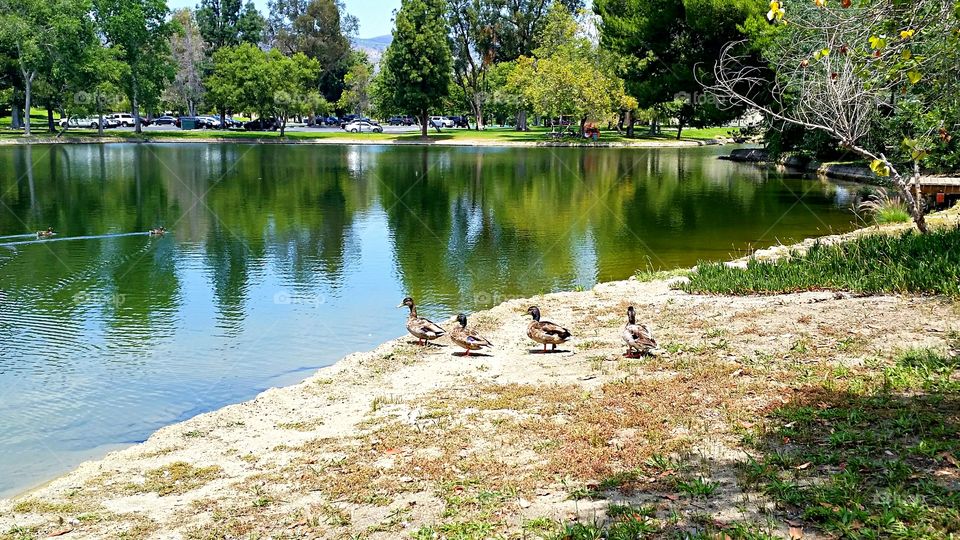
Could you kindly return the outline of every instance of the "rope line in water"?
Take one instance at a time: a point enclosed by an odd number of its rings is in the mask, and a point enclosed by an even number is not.
[[[150,232],[135,232],[133,233],[120,233],[104,235],[82,236],[55,238],[46,238],[42,239],[38,238],[31,240],[15,242],[8,242],[0,243],[0,247],[9,247],[55,242],[78,240],[93,240],[125,237],[140,236],[151,236]],[[34,234],[19,235],[0,237],[0,240],[6,239],[17,238],[36,237],[35,233]]]

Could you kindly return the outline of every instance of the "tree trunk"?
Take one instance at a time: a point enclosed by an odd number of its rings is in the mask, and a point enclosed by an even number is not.
[[[55,123],[53,115],[53,109],[52,105],[48,102],[46,106],[47,114],[48,131],[51,133],[55,133],[56,131]]]
[[[425,139],[428,138],[428,131],[429,123],[428,125],[429,120],[428,111],[425,109],[421,111],[421,137]]]
[[[285,129],[287,121],[287,116],[288,115],[285,114],[281,115],[280,126],[280,132],[279,134],[280,138],[283,138],[285,134]]]
[[[626,124],[626,138],[634,138],[634,126],[633,111],[629,110],[625,112],[625,119],[624,123]]]
[[[579,128],[579,133],[581,138],[584,138],[585,134],[585,126],[587,121],[587,117],[585,116],[580,119]]]
[[[97,102],[98,124],[98,136],[101,137],[103,136],[103,121],[102,102],[100,98],[100,92],[101,91],[97,90]]]
[[[679,120],[677,133],[676,140],[680,141],[682,132],[685,124],[685,117],[682,113],[678,120]]]
[[[524,109],[517,112],[515,126],[515,131],[528,131],[527,118],[527,113]]]
[[[142,128],[139,115],[138,88],[136,78],[134,75],[132,78],[132,113],[134,117],[135,133],[140,134],[142,133]]]
[[[25,89],[25,124],[24,122],[25,129],[24,136],[31,136],[31,118],[30,113],[31,109],[32,87],[33,74],[28,75],[25,71],[24,73]]]
[[[23,125],[21,124],[20,105],[16,99],[16,92],[14,91],[13,95],[11,111],[12,117],[12,126],[14,129],[18,129]]]
[[[220,128],[222,129],[226,129],[225,117],[226,115],[225,107],[221,106],[220,109],[220,118],[221,124]]]

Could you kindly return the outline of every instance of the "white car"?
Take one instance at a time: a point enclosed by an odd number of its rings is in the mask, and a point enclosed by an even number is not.
[[[117,123],[119,126],[128,127],[132,127],[135,125],[136,121],[134,116],[130,114],[126,113],[115,113],[105,116],[105,118]]]
[[[383,133],[383,128],[379,124],[363,120],[356,120],[349,123],[344,127],[345,132],[356,133],[366,131],[376,133]]]
[[[447,117],[443,116],[430,116],[430,125],[434,127],[453,128],[455,125],[454,121]]]
[[[73,128],[84,128],[97,129],[98,123],[98,118],[94,117],[86,118],[79,118],[74,117],[67,119],[62,119],[60,122],[60,126],[66,128],[68,127]],[[103,128],[109,128],[116,126],[105,117],[103,120]]]

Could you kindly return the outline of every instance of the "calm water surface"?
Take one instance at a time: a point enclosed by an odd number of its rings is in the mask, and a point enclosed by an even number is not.
[[[74,145],[0,148],[0,495],[8,495],[45,480],[115,446],[144,440],[156,428],[253,396],[267,387],[291,383],[347,354],[403,334],[404,312],[393,308],[406,293],[419,300],[424,314],[436,318],[489,307],[506,299],[626,278],[638,268],[689,266],[701,259],[725,259],[737,251],[852,228],[848,189],[835,184],[782,176],[715,159],[730,149],[498,149],[172,144],[168,145]],[[32,232],[51,225],[59,234],[53,241],[37,242]],[[173,232],[161,239],[141,233],[162,224]]]

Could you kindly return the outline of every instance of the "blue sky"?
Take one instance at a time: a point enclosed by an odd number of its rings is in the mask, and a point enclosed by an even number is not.
[[[391,33],[392,27],[392,12],[400,6],[400,0],[345,0],[347,11],[359,18],[360,24],[359,37],[366,38],[375,37]],[[185,7],[195,7],[200,0],[168,0],[168,4],[171,9],[177,9]],[[253,0],[264,16],[268,11],[268,0]]]

